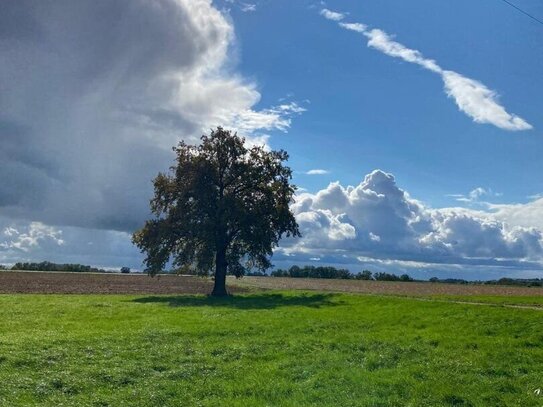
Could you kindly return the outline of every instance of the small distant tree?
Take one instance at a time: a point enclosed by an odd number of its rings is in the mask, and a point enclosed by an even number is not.
[[[376,272],[378,273],[374,273],[373,278],[378,281],[399,281],[402,279],[401,278],[394,274],[390,274],[385,272]]]
[[[292,172],[284,163],[289,157],[285,151],[268,151],[259,146],[248,148],[242,138],[219,126],[207,136],[202,136],[200,145],[189,145],[182,142],[175,148],[176,163],[168,174],[160,173],[154,180],[155,195],[151,202],[151,209],[156,218],[147,221],[142,229],[133,235],[133,241],[146,255],[145,262],[148,272],[153,275],[160,271],[173,258],[174,267],[185,268],[195,267],[204,272],[214,274],[213,296],[227,296],[225,280],[227,271],[240,278],[250,268],[265,270],[271,266],[269,258],[282,236],[300,236],[298,226],[289,207],[296,187],[290,183]]]
[[[362,272],[358,273],[355,277],[356,279],[361,280],[372,280],[372,272],[368,270],[363,270]]]

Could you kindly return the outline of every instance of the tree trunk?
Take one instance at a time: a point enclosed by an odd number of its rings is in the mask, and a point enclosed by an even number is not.
[[[211,296],[220,297],[227,296],[228,294],[226,290],[226,276],[227,268],[226,253],[226,249],[219,249],[216,254],[216,262],[214,283],[214,287]]]

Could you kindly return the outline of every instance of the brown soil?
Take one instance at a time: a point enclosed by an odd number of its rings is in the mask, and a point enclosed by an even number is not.
[[[163,275],[152,278],[146,275],[127,274],[81,273],[47,272],[6,272],[0,272],[0,294],[12,293],[61,294],[208,294],[212,291],[213,283],[210,279],[188,276]],[[229,286],[228,290],[232,292],[241,292],[248,290],[244,288]]]
[[[152,278],[146,275],[135,274],[78,273],[5,271],[0,273],[0,294],[13,293],[79,294],[210,294],[213,284],[210,279],[188,276],[163,275]],[[259,289],[291,289],[374,294],[417,296],[446,295],[457,295],[472,296],[485,295],[508,296],[543,296],[543,288],[484,285],[464,285],[433,283],[344,280],[262,277],[245,277],[239,280],[229,277],[226,284],[229,292],[236,293]]]
[[[444,295],[465,295],[476,296],[480,295],[513,296],[543,296],[543,288],[537,287],[520,287],[489,285],[469,285],[417,282],[397,282],[350,280],[340,280],[297,278],[255,277],[245,277],[235,283],[244,286],[248,286],[266,289],[296,289],[373,294],[417,296]]]

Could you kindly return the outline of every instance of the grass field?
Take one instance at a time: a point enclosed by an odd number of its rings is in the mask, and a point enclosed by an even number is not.
[[[385,296],[293,291],[263,291],[218,300],[196,295],[60,295],[0,294],[0,406],[307,406],[311,405],[334,406],[542,406],[543,399],[533,391],[543,387],[543,312],[538,309],[520,309]]]

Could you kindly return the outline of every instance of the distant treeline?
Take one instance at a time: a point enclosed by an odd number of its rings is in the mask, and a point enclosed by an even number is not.
[[[300,267],[295,265],[287,269],[279,269],[271,272],[272,277],[310,278],[335,279],[348,279],[365,280],[388,281],[414,281],[409,275],[405,274],[399,276],[392,274],[381,272],[373,273],[368,270],[364,270],[359,273],[353,273],[346,269],[339,269],[334,267],[314,266],[306,266]]]
[[[413,281],[424,282],[428,280],[418,280],[414,279],[407,274],[398,275],[382,272],[372,272],[368,270],[364,270],[358,273],[353,273],[346,269],[340,269],[329,266],[298,266],[294,265],[287,269],[279,269],[272,271],[270,275],[263,272],[254,271],[247,273],[248,276],[277,277],[306,278],[337,279],[367,280],[382,281],[401,281],[408,282]],[[46,261],[42,262],[19,262],[10,267],[0,264],[0,270],[50,271],[73,272],[107,272],[106,270],[85,265],[77,264],[59,264]],[[436,277],[431,277],[428,282],[435,283],[457,284],[468,285],[501,285],[531,287],[543,287],[543,279],[523,279],[503,278],[496,280],[469,280],[449,278],[440,279]],[[166,274],[179,274],[179,270],[171,270],[162,272]],[[126,274],[130,272],[130,268],[124,267],[120,271]],[[189,270],[182,273],[184,274],[200,274]]]
[[[413,281],[424,282],[428,280],[419,280],[414,279],[407,274],[398,275],[382,272],[372,272],[368,270],[364,270],[358,273],[353,273],[346,269],[340,269],[333,267],[309,266],[293,266],[288,269],[278,269],[271,272],[272,277],[311,278],[336,279],[370,280],[379,281]],[[470,281],[462,279],[455,279],[451,278],[441,279],[432,276],[428,281],[435,282],[453,284],[478,285],[503,285],[533,287],[543,287],[543,279],[523,279],[503,278],[496,280],[474,280]],[[253,276],[267,276],[267,274],[260,272],[247,273]]]
[[[507,285],[512,286],[535,287],[543,287],[543,279],[523,279],[503,278],[496,280],[478,280],[470,281],[462,279],[440,279],[436,277],[433,277],[428,280],[431,282],[435,282],[453,284],[480,285]]]
[[[59,264],[45,261],[43,262],[19,262],[14,264],[10,269],[13,270],[38,271],[51,271],[74,272],[106,272],[105,270],[85,265],[77,264]],[[0,269],[9,269],[6,267],[1,265]]]

